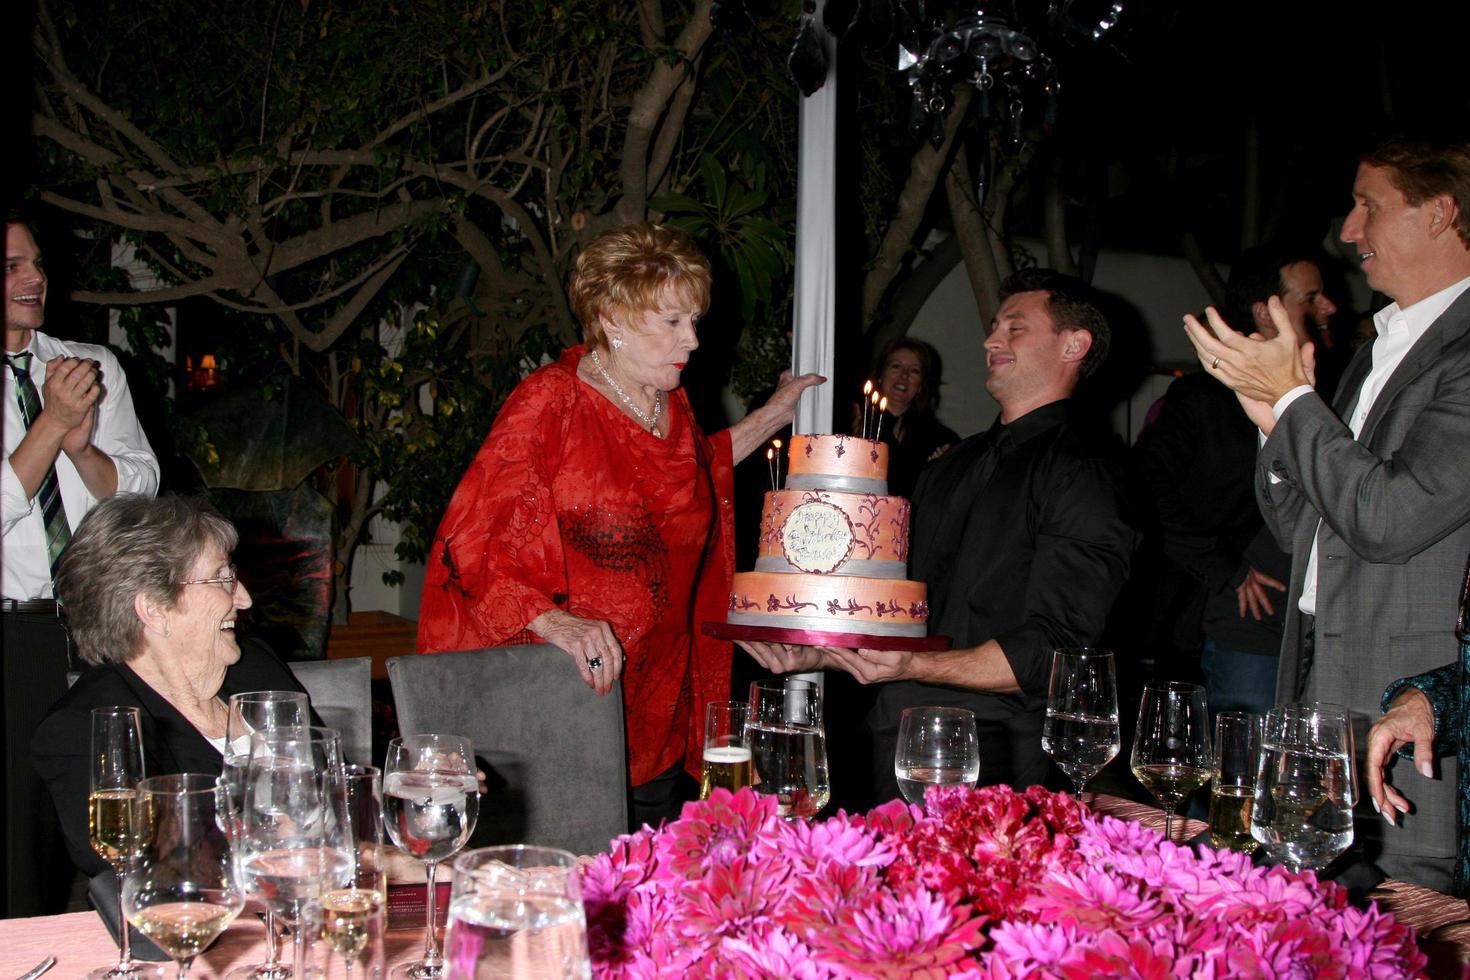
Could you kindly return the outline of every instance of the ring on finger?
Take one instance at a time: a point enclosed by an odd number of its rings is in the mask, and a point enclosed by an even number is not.
[[[1213,360],[1211,365],[1211,369],[1218,369],[1220,362],[1220,356],[1215,356]]]
[[[603,664],[603,659],[599,656],[595,656],[587,660],[587,666],[591,669],[595,670],[601,668]]]

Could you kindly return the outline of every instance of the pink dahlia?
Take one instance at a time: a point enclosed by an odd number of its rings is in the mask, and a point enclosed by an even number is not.
[[[1054,872],[1043,881],[1039,890],[1026,901],[1025,910],[1042,922],[1067,922],[1092,931],[1107,929],[1128,930],[1145,930],[1167,911],[1157,896],[1144,894],[1145,889],[1137,882],[1113,876],[1104,871],[1084,869],[1077,872]]]
[[[875,892],[863,906],[848,911],[831,929],[814,931],[805,938],[818,958],[829,964],[838,974],[882,978],[935,978],[976,965],[970,954],[983,940],[984,918],[972,917],[970,907],[951,904],[942,896],[915,885],[892,891]]]
[[[656,850],[658,861],[654,876],[672,884],[672,879],[694,879],[717,867],[729,866],[737,857],[772,854],[781,826],[775,796],[756,793],[747,789],[734,794],[722,788],[714,790],[708,800],[686,803],[680,818],[658,832]]]

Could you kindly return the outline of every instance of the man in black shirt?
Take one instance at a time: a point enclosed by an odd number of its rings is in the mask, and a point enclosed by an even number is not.
[[[1009,278],[1002,289],[1002,304],[986,344],[988,390],[1001,406],[1001,416],[988,431],[965,440],[923,470],[913,501],[911,577],[928,585],[931,633],[951,636],[955,648],[941,653],[745,645],[768,668],[778,670],[845,669],[864,683],[884,683],[868,722],[873,738],[873,768],[879,800],[898,795],[892,764],[899,720],[904,707],[953,704],[974,710],[980,735],[981,784],[1007,783],[1020,788],[1043,781],[1049,763],[1039,744],[1053,649],[1093,643],[1125,578],[1136,536],[1120,516],[1119,483],[1113,467],[1090,449],[1068,419],[1068,401],[1077,384],[1106,356],[1110,331],[1087,286],[1077,279],[1046,270],[1026,270]]]

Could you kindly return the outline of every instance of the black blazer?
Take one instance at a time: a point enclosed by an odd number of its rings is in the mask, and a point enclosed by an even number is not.
[[[222,756],[174,707],[124,664],[104,664],[85,671],[50,711],[36,731],[31,744],[31,762],[49,790],[55,805],[71,859],[89,878],[112,869],[90,846],[87,819],[87,804],[90,788],[91,709],[116,705],[139,707],[141,716],[145,771],[148,776],[187,772],[218,774],[222,771]],[[304,690],[290,669],[258,641],[244,641],[240,660],[228,669],[218,695],[226,699],[232,694],[258,690]]]

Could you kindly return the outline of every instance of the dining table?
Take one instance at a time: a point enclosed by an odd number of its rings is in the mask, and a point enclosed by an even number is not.
[[[102,965],[115,962],[118,949],[97,913],[86,911],[50,916],[0,920],[0,980],[16,979],[49,955],[58,960],[46,980],[73,980]],[[1389,880],[1381,885],[1368,896],[1400,921],[1414,928],[1430,961],[1430,977],[1470,978],[1470,903],[1405,882]],[[191,980],[217,980],[236,967],[263,959],[265,931],[257,916],[244,914],[194,962],[189,974]],[[1086,799],[1095,811],[1161,828],[1164,814],[1149,804],[1101,795]],[[422,953],[424,933],[421,923],[412,929],[388,929],[385,933],[385,958],[388,966],[412,961]],[[1206,828],[1200,821],[1175,818],[1175,841],[1186,841]]]

